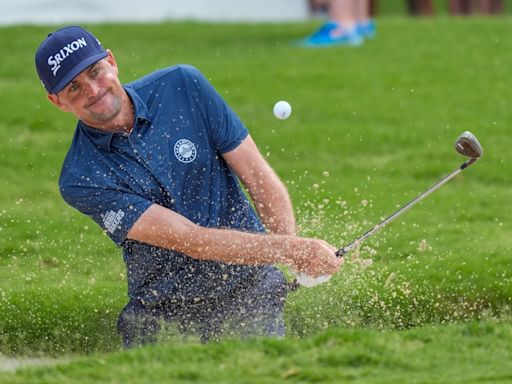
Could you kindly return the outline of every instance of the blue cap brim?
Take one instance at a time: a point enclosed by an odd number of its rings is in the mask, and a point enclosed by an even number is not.
[[[83,60],[78,63],[69,71],[66,74],[53,88],[49,90],[49,93],[56,94],[66,87],[67,84],[69,83],[77,76],[88,67],[93,64],[102,59],[108,56],[108,51],[104,51],[92,55]]]

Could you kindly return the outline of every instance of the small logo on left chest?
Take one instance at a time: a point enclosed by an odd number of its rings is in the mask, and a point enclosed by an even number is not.
[[[179,139],[174,146],[174,153],[177,159],[181,162],[185,163],[189,163],[195,160],[197,152],[195,145],[190,140],[186,139]]]

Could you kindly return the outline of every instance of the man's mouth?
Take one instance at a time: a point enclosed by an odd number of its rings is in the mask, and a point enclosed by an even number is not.
[[[97,95],[89,100],[85,107],[88,108],[92,106],[104,97],[104,96],[109,92],[105,89],[99,91],[98,95]]]

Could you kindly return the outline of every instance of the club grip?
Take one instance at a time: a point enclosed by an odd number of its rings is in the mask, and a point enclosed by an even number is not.
[[[307,275],[303,273],[295,273],[294,285],[295,289],[298,286],[302,286],[310,288],[324,283],[330,280],[331,275],[323,275],[315,278]],[[347,254],[350,250],[350,246],[339,248],[339,250],[334,253],[338,257],[342,257]]]

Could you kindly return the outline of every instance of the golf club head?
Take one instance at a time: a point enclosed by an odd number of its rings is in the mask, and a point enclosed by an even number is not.
[[[480,158],[483,154],[483,149],[481,145],[475,136],[471,132],[467,131],[460,135],[457,139],[455,143],[455,150],[464,156],[474,159]]]

